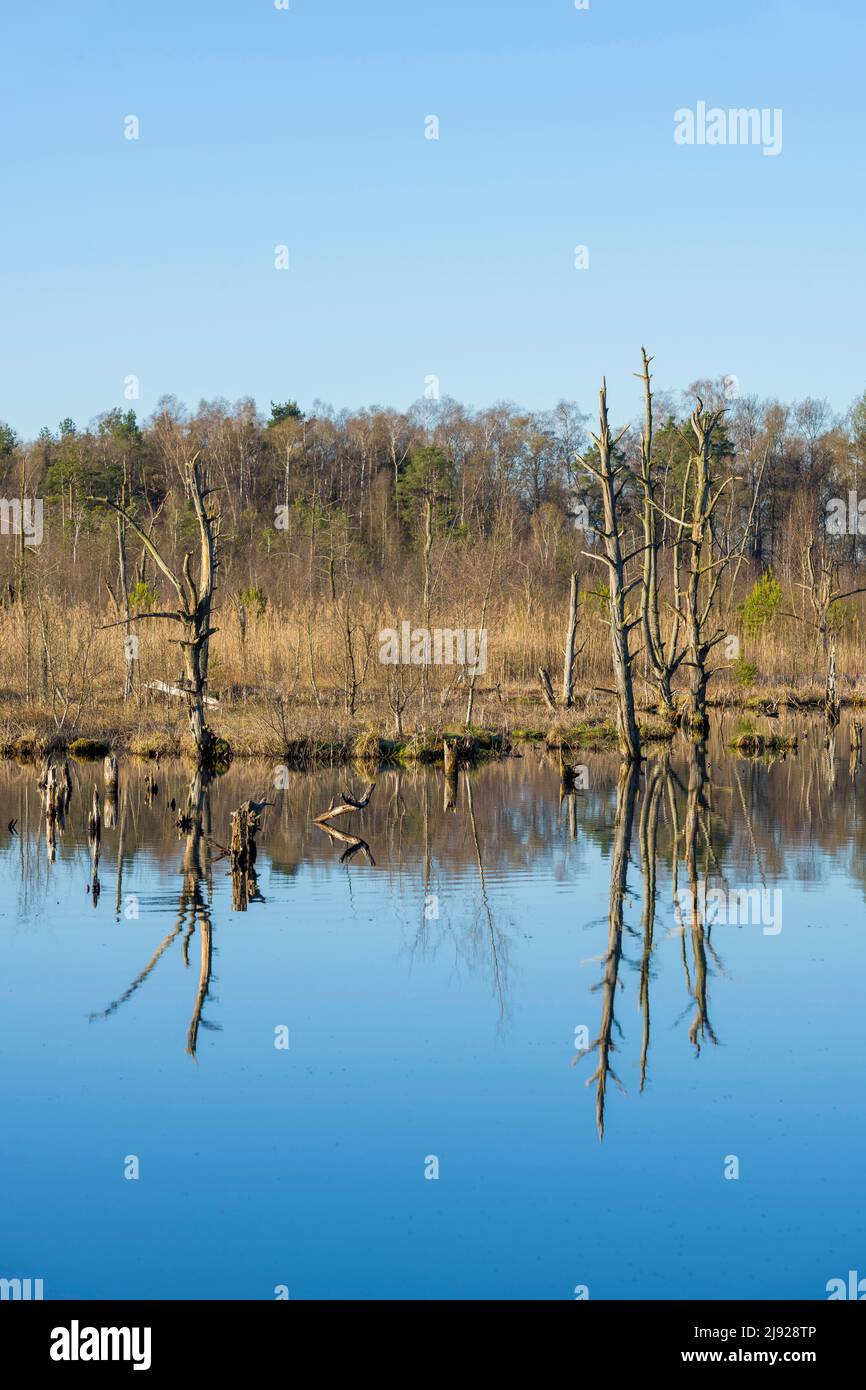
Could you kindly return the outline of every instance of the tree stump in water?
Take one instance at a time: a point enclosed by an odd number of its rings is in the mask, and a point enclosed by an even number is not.
[[[248,801],[231,814],[231,824],[230,854],[232,869],[246,870],[254,865],[256,856],[255,836],[259,825],[259,821],[252,802]]]
[[[456,804],[458,781],[457,741],[445,738],[443,742],[443,761],[445,782],[444,805],[444,810],[453,810]]]
[[[830,737],[840,722],[840,704],[838,699],[837,686],[835,640],[831,639],[828,662],[827,680],[824,707],[825,717],[827,729],[825,741],[825,746],[829,746]]]
[[[98,844],[101,840],[102,817],[100,807],[98,792],[95,784],[92,789],[92,797],[91,808],[88,818],[87,828],[88,832],[88,839],[91,844]]]
[[[99,865],[102,821],[98,790],[95,783],[92,788],[92,801],[91,808],[88,818],[88,838],[91,849],[91,877],[89,889],[94,907],[97,906],[101,887],[99,877]]]
[[[229,852],[232,880],[232,897],[234,910],[245,911],[249,901],[258,898],[257,880],[254,868],[257,852],[255,837],[260,825],[259,813],[267,803],[247,801],[231,814],[231,834]]]

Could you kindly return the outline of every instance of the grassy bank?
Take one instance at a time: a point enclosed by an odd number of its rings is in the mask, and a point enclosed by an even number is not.
[[[394,718],[384,701],[373,699],[361,703],[355,716],[350,716],[336,703],[321,706],[299,699],[277,702],[252,698],[225,701],[210,711],[211,725],[235,758],[266,758],[294,767],[334,765],[352,760],[401,764],[440,761],[443,737],[458,739],[460,757],[471,758],[495,756],[524,745],[539,744],[552,748],[612,748],[616,742],[613,699],[594,690],[579,690],[573,710],[549,710],[538,691],[521,685],[508,691],[482,689],[476,707],[476,720],[468,730],[462,722],[463,702],[455,699],[404,720],[402,733],[394,732]],[[28,702],[8,696],[0,700],[0,756],[34,759],[59,750],[81,759],[103,757],[107,751],[148,759],[189,755],[192,751],[184,713],[177,700],[164,697],[147,702],[97,701],[63,719],[48,702]],[[780,712],[809,712],[821,707],[823,693],[817,685],[768,687],[759,694],[718,689],[710,704],[719,713],[740,711],[755,721],[765,740],[775,733],[769,721]],[[669,741],[676,730],[647,703],[638,711],[643,742]],[[866,704],[866,689],[851,689],[842,703],[855,706]]]

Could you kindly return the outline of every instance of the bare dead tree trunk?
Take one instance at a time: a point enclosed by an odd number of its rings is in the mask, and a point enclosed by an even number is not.
[[[835,633],[831,633],[829,641],[828,668],[824,708],[828,734],[836,728],[840,721],[840,705],[837,690],[836,655],[836,646]]]
[[[638,374],[644,385],[645,419],[640,445],[640,467],[639,480],[642,492],[642,517],[644,545],[641,597],[641,614],[644,642],[652,674],[651,678],[658,691],[660,711],[671,720],[676,718],[672,689],[672,679],[685,653],[677,650],[680,621],[678,612],[674,613],[673,628],[667,647],[662,637],[659,598],[658,552],[660,548],[658,512],[655,499],[655,480],[653,462],[653,401],[649,366],[652,359],[642,347],[642,372]]]
[[[573,692],[575,647],[579,602],[579,580],[577,572],[571,574],[569,614],[564,656],[563,675],[561,699],[564,707],[570,709],[573,705]]]
[[[443,758],[445,789],[444,794],[444,810],[454,810],[456,804],[458,784],[458,771],[457,744],[456,740],[445,738],[443,742]]]
[[[615,460],[615,450],[626,429],[613,438],[609,426],[605,383],[603,379],[599,399],[599,434],[592,436],[598,452],[598,465],[582,457],[580,461],[601,487],[604,520],[601,534],[604,546],[604,556],[584,552],[588,557],[606,564],[608,572],[609,616],[613,665],[617,703],[617,718],[620,749],[623,757],[632,762],[640,759],[640,737],[635,713],[629,633],[634,623],[626,616],[626,597],[632,586],[626,582],[626,558],[622,551],[622,533],[619,526],[618,505],[624,466]]]
[[[548,708],[552,711],[556,711],[556,702],[550,675],[546,668],[539,668],[538,673],[542,688],[543,695]]]
[[[829,734],[839,725],[840,711],[837,689],[836,660],[836,634],[833,623],[833,607],[846,599],[866,591],[866,586],[859,586],[843,591],[839,586],[839,574],[837,561],[824,551],[820,554],[818,569],[815,564],[814,543],[809,543],[803,550],[803,567],[804,579],[798,586],[804,590],[810,601],[813,615],[811,621],[820,638],[827,663],[824,709]]]
[[[141,619],[164,619],[179,623],[183,634],[177,641],[182,653],[183,677],[178,682],[186,695],[189,724],[200,766],[208,766],[213,762],[216,740],[206,721],[205,708],[208,662],[209,640],[216,630],[210,624],[211,608],[218,566],[217,541],[220,517],[209,512],[205,502],[211,491],[203,487],[198,452],[185,462],[185,479],[198,522],[200,543],[198,573],[194,579],[191,570],[191,552],[186,552],[180,574],[169,566],[153,541],[121,506],[107,498],[89,499],[112,507],[135,533],[175,591],[178,599],[178,610],[170,612],[152,612],[139,615]]]

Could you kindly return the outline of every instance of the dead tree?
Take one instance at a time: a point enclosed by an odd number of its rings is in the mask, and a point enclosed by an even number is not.
[[[807,619],[818,634],[827,664],[824,705],[825,718],[830,731],[839,725],[840,709],[837,688],[836,657],[836,625],[834,621],[834,610],[846,599],[866,591],[866,585],[844,590],[840,587],[838,561],[823,546],[816,562],[814,541],[803,549],[802,568],[804,578],[798,585],[805,593],[811,607],[811,618]]]
[[[544,698],[547,706],[550,710],[555,712],[556,708],[556,700],[549,672],[546,668],[539,668],[538,672]]]
[[[362,799],[357,799],[349,793],[342,791],[343,802],[335,804],[333,801],[327,810],[314,817],[316,823],[321,823],[342,815],[365,809],[369,802],[376,784],[374,782],[369,784],[366,792]]]
[[[94,907],[97,905],[101,889],[99,877],[99,863],[101,842],[102,822],[98,790],[93,784],[92,791],[91,809],[88,816],[87,829],[89,843],[91,851],[91,879],[89,887]]]
[[[691,728],[697,731],[706,728],[706,699],[709,674],[707,662],[712,646],[706,631],[706,619],[709,615],[709,605],[702,607],[701,583],[704,573],[704,550],[708,537],[714,511],[721,494],[721,487],[713,495],[711,469],[713,435],[721,420],[721,411],[704,412],[700,399],[690,419],[697,446],[692,456],[693,469],[691,526],[688,538],[689,556],[685,597],[685,626],[687,646],[687,661],[690,677],[688,720]],[[719,633],[715,640],[720,640],[723,634]]]
[[[713,474],[715,437],[724,417],[722,409],[706,411],[699,397],[690,418],[693,443],[683,484],[679,515],[670,514],[655,500],[652,506],[673,525],[674,610],[684,630],[685,654],[671,660],[688,668],[690,674],[686,721],[694,732],[701,733],[707,730],[707,687],[714,672],[708,664],[712,651],[727,635],[726,626],[711,627],[710,621],[725,570],[736,562],[738,572],[752,524],[766,459],[762,464],[755,484],[740,544],[722,547],[715,531],[715,515],[721,499],[732,491],[733,474],[717,484]]]
[[[105,757],[103,768],[103,775],[105,787],[105,794],[103,810],[105,825],[107,829],[114,829],[117,821],[119,783],[118,762],[116,756],[110,754]]]
[[[217,630],[211,626],[211,610],[218,566],[217,545],[220,517],[210,512],[206,504],[212,490],[203,486],[198,451],[185,464],[185,482],[194,507],[199,529],[200,548],[197,576],[193,577],[191,570],[192,552],[186,552],[179,573],[169,565],[153,541],[123,507],[107,498],[90,498],[95,502],[112,507],[136,535],[177,595],[179,607],[173,611],[141,613],[136,618],[170,620],[180,625],[183,635],[176,640],[181,649],[184,675],[176,682],[186,695],[189,723],[199,766],[209,767],[214,759],[216,740],[206,721],[207,682],[209,639]],[[125,625],[123,621],[104,626]]]
[[[249,902],[260,898],[254,865],[257,857],[256,835],[259,828],[261,811],[270,803],[248,800],[231,814],[231,832],[229,852],[232,881],[233,909],[245,912]]]
[[[575,646],[579,606],[579,575],[575,572],[571,574],[570,587],[569,617],[565,644],[561,698],[563,707],[571,708],[574,702],[573,697]]]
[[[50,758],[44,763],[38,779],[38,786],[40,791],[45,822],[47,854],[49,863],[54,863],[56,856],[57,830],[63,831],[66,813],[71,799],[72,785],[68,764],[65,759],[60,767]]]
[[[642,519],[644,543],[641,595],[641,617],[644,645],[651,672],[650,678],[658,691],[660,712],[672,720],[676,718],[672,686],[673,678],[685,656],[685,647],[679,645],[681,618],[678,609],[674,608],[672,629],[667,640],[663,637],[660,613],[658,558],[661,545],[660,518],[656,503],[656,480],[653,455],[653,401],[649,366],[652,359],[642,347],[642,372],[637,374],[644,384],[645,419],[640,441],[640,460],[638,478],[642,495]]]
[[[622,546],[623,533],[619,525],[618,505],[624,483],[625,466],[616,460],[616,447],[625,433],[625,427],[615,438],[610,433],[606,394],[606,383],[603,379],[600,392],[599,433],[592,436],[598,455],[598,463],[579,456],[580,463],[600,485],[603,507],[603,528],[600,532],[605,552],[601,557],[589,551],[584,552],[589,558],[606,564],[608,572],[609,616],[620,750],[625,759],[636,762],[640,757],[640,737],[635,712],[632,673],[632,658],[629,644],[630,630],[636,623],[626,615],[626,599],[634,583],[626,583],[626,568],[630,555],[624,557]]]
[[[443,810],[455,810],[456,805],[458,785],[458,769],[457,740],[445,738],[443,742],[443,763],[445,788]]]

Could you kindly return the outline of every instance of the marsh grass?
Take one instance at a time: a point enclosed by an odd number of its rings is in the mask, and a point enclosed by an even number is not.
[[[437,762],[443,736],[474,738],[474,752],[491,754],[511,743],[544,743],[552,747],[607,747],[615,741],[607,630],[590,610],[582,614],[574,709],[550,711],[542,700],[537,675],[539,665],[556,672],[561,659],[565,614],[542,605],[503,598],[489,615],[488,669],[477,683],[473,730],[465,730],[466,689],[460,670],[446,666],[431,668],[426,702],[415,689],[396,729],[387,681],[395,670],[378,662],[375,633],[395,607],[359,602],[355,620],[373,647],[351,714],[347,709],[345,659],[339,626],[320,603],[271,604],[241,625],[231,604],[221,604],[211,650],[209,689],[219,703],[209,710],[209,721],[237,757],[268,757],[296,767],[357,761]],[[121,699],[127,664],[118,630],[99,627],[113,615],[79,601],[53,614],[39,640],[18,605],[0,607],[0,753],[31,758],[84,739],[147,759],[185,753],[188,737],[182,701],[153,689],[153,682],[176,683],[178,658],[165,623],[133,624],[139,643],[132,698]],[[748,687],[738,684],[733,668],[719,670],[710,687],[710,705],[719,710],[747,710],[759,716],[769,709],[818,710],[824,698],[821,651],[804,624],[788,619],[748,649],[760,672]],[[860,621],[856,611],[838,642],[839,691],[842,705],[866,705],[866,679],[859,654]],[[653,687],[643,679],[638,658],[635,684],[643,709],[642,734],[647,742],[670,739],[673,727],[656,714]],[[454,625],[453,611],[443,609],[431,621]]]

